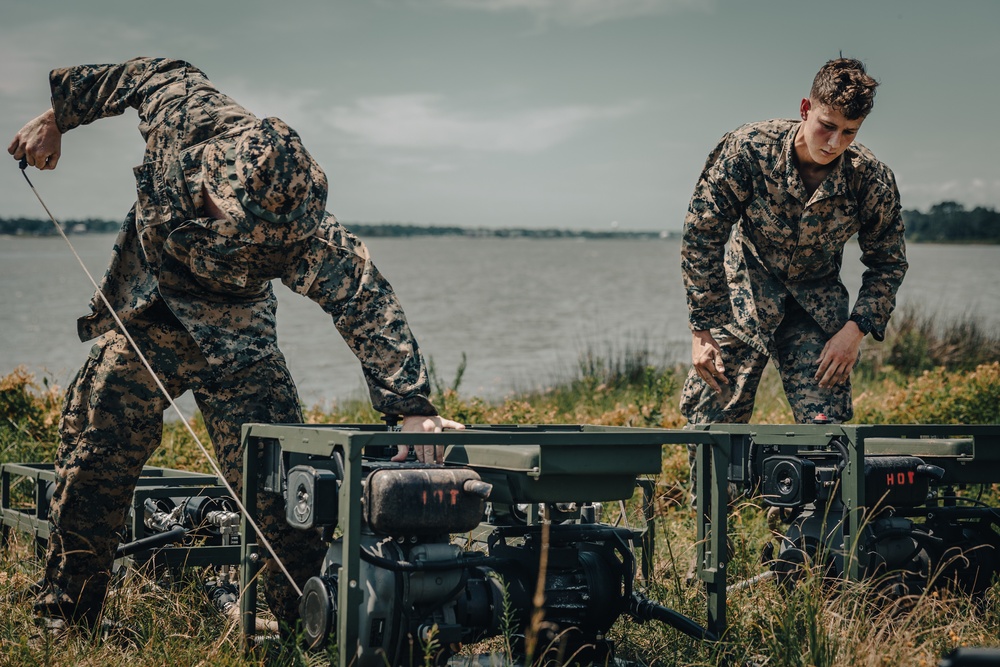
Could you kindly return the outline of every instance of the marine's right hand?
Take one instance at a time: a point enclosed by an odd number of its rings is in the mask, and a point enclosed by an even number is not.
[[[720,346],[708,330],[697,330],[692,332],[692,363],[697,374],[717,393],[722,393],[720,383],[728,385],[729,381],[725,375],[725,367]]]
[[[441,432],[446,429],[465,430],[465,425],[439,416],[405,415],[400,430],[404,432]],[[441,445],[421,445],[413,447],[418,461],[424,463],[442,463],[445,451],[445,447]],[[405,461],[408,454],[408,445],[398,445],[398,453],[389,460],[394,461]]]
[[[26,159],[28,165],[33,166],[41,170],[54,169],[58,162],[61,152],[61,133],[56,124],[53,110],[49,109],[44,112],[24,125],[14,138],[8,147],[8,152],[17,160]]]

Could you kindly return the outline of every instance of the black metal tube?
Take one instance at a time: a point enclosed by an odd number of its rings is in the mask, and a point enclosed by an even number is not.
[[[159,533],[125,544],[119,545],[116,551],[116,558],[120,558],[156,548],[178,541],[185,537],[187,532],[183,526],[177,525],[165,532]]]
[[[718,636],[714,633],[698,624],[692,619],[671,609],[653,602],[643,597],[639,593],[634,593],[630,601],[628,613],[640,621],[655,620],[665,623],[691,637],[703,641],[719,641]]]

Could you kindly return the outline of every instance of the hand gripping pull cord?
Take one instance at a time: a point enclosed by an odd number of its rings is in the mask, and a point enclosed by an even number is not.
[[[179,418],[199,449],[204,455],[210,467],[227,490],[237,506],[260,540],[300,597],[302,592],[256,522],[250,516],[242,502],[224,476],[217,464],[211,456],[159,378],[125,326],[66,235],[62,227],[51,213],[26,173],[27,159],[21,158],[19,165],[24,178],[48,216],[87,276],[101,300],[111,314],[116,324],[129,343],[165,398]]]

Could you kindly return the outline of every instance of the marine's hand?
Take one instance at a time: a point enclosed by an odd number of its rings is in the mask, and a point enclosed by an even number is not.
[[[725,367],[720,346],[708,330],[693,331],[692,348],[692,360],[693,366],[698,375],[717,393],[722,393],[720,383],[728,385],[729,381],[725,375]]]
[[[464,430],[465,426],[457,422],[437,416],[404,415],[401,430],[405,432],[440,432],[446,429]],[[418,460],[425,463],[439,463],[443,462],[445,447],[441,445],[433,446],[427,445],[413,446]],[[409,449],[408,445],[399,445],[397,454],[390,459],[394,461],[405,461]]]
[[[36,167],[41,170],[54,169],[58,163],[61,153],[61,133],[56,124],[53,110],[49,109],[24,125],[8,146],[8,152],[17,160],[26,159],[28,165]]]
[[[857,361],[861,344],[864,336],[853,321],[849,322],[827,342],[820,354],[818,369],[814,377],[818,382],[821,388],[827,389],[845,382],[849,377]]]

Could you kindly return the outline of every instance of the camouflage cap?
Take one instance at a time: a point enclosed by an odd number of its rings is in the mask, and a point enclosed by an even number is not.
[[[327,194],[327,180],[323,171],[303,146],[297,133],[279,118],[264,118],[255,128],[236,135],[226,135],[210,142],[203,152],[203,181],[206,188],[229,219],[221,222],[217,229],[223,235],[237,238],[247,243],[281,245],[298,241],[313,232],[324,217]]]

